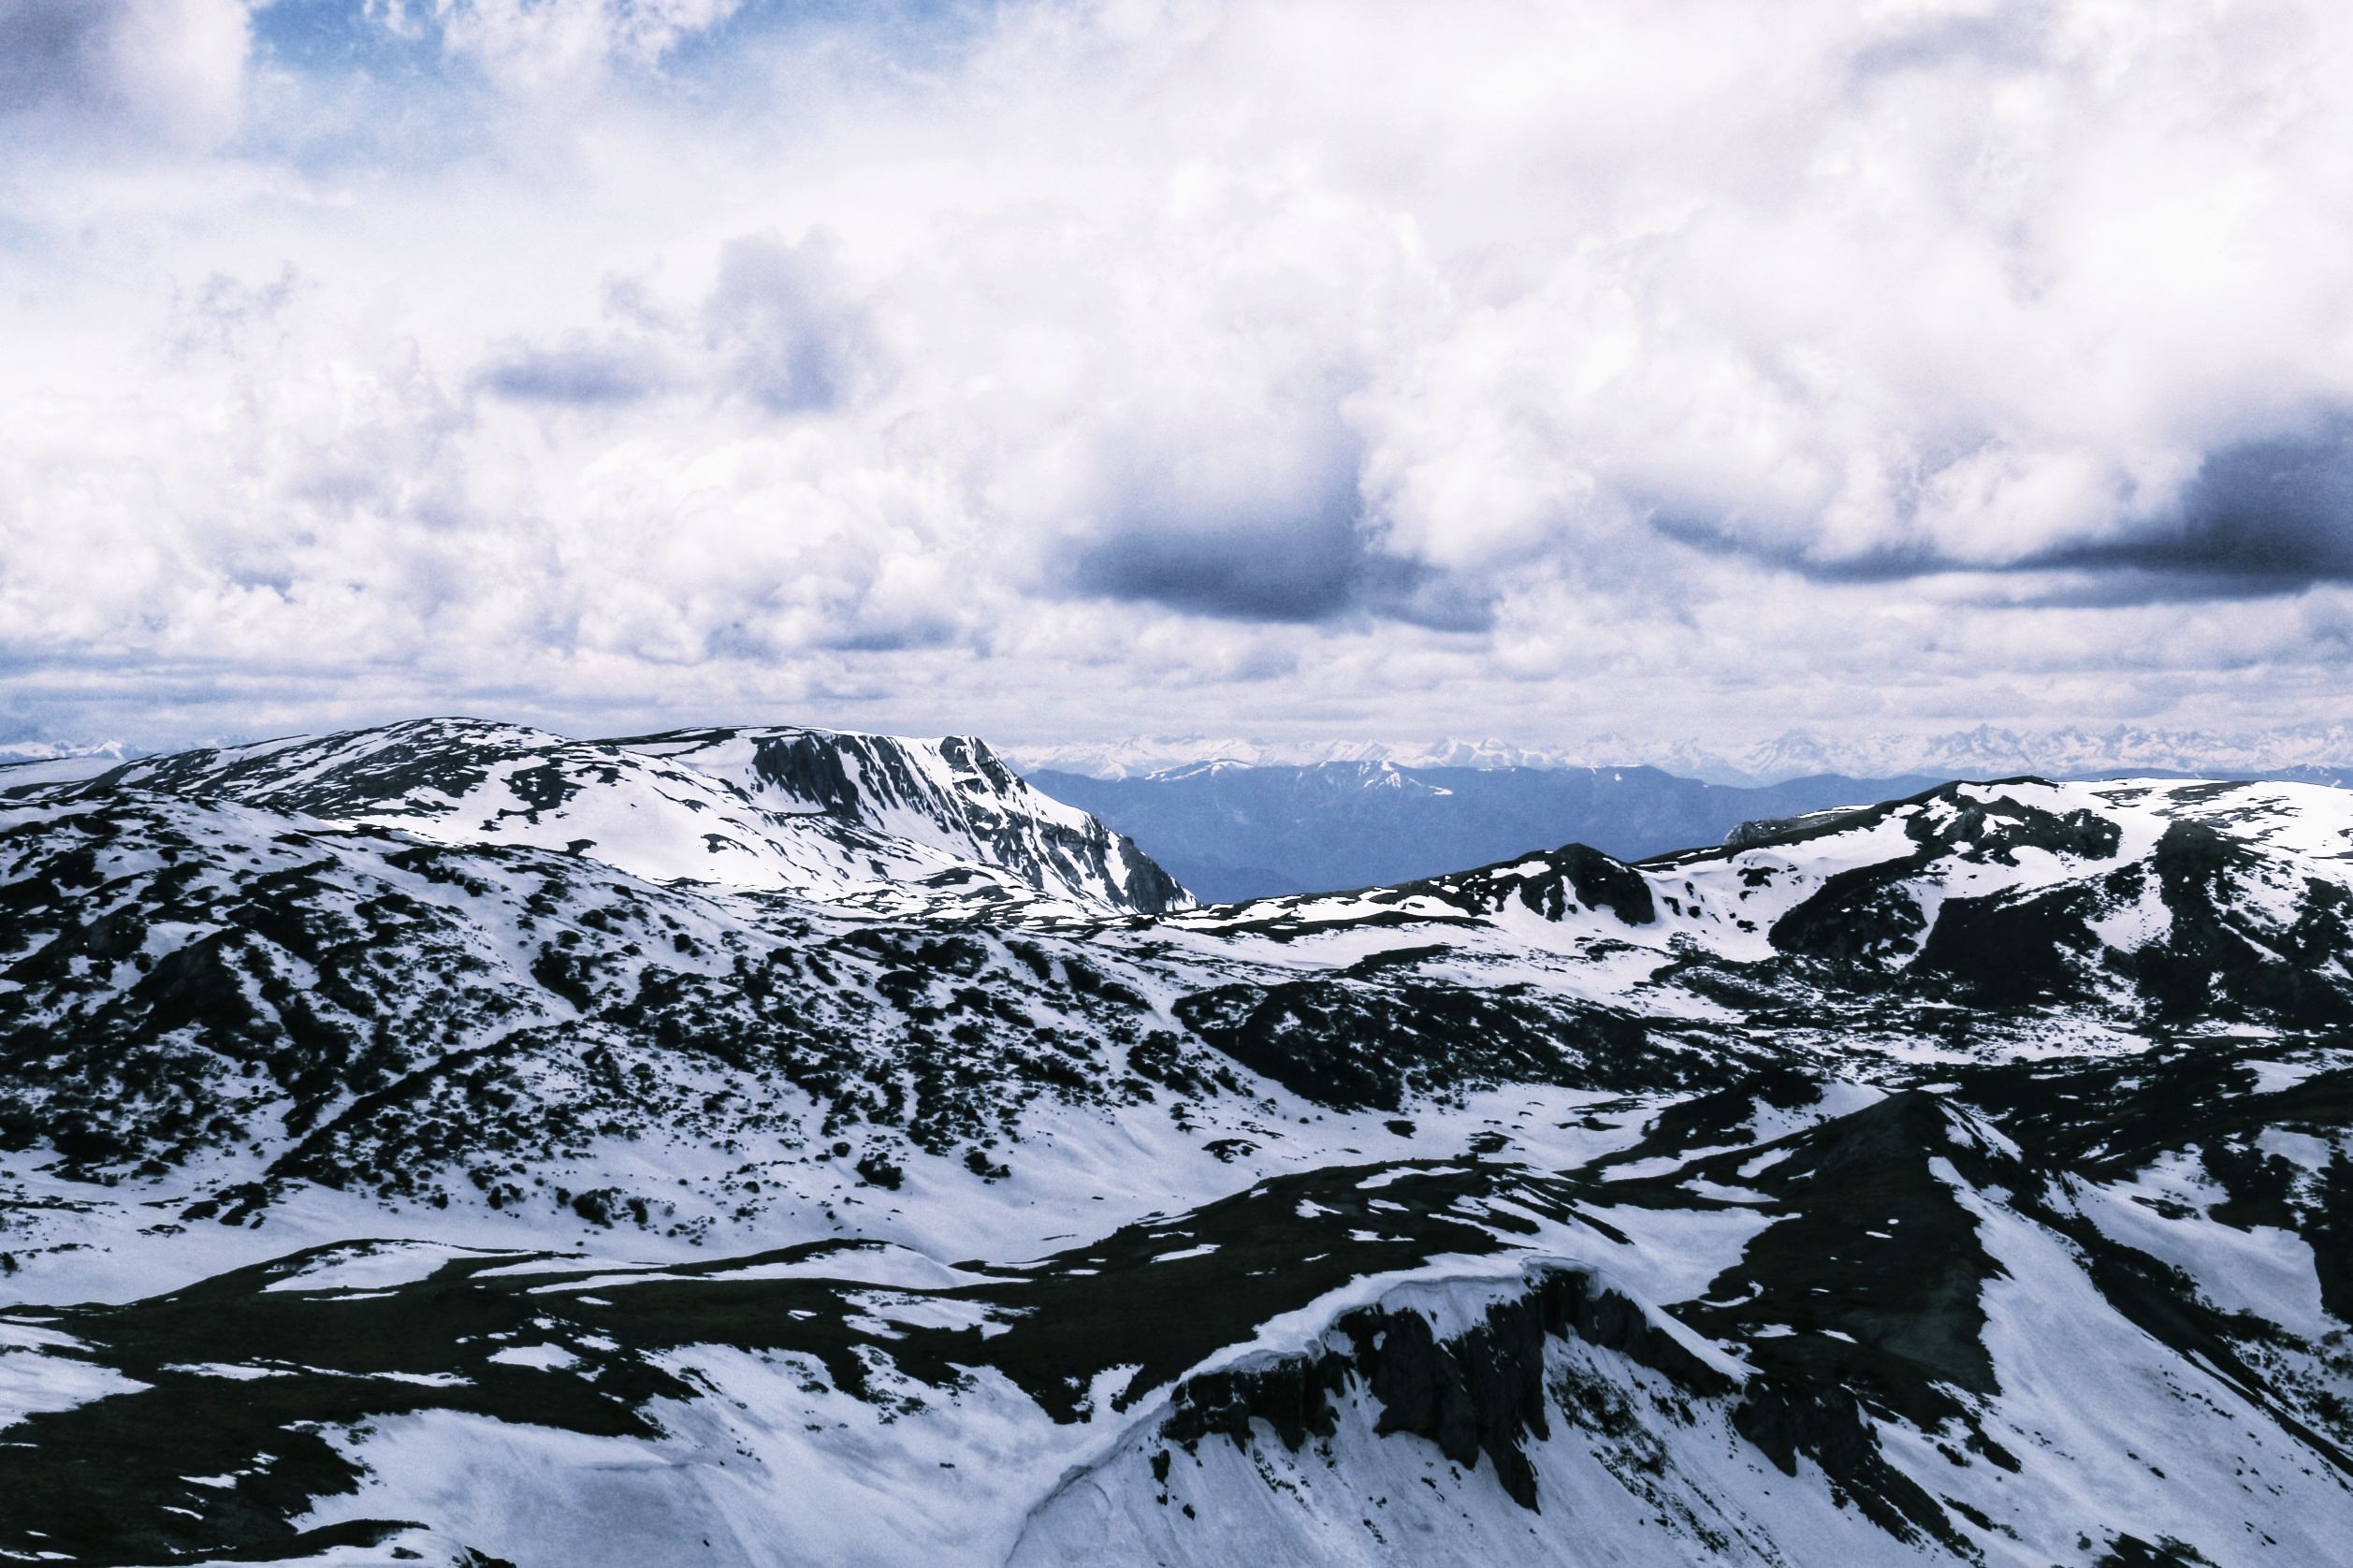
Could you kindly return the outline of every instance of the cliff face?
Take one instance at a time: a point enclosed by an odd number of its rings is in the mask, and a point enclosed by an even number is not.
[[[667,759],[724,780],[763,805],[786,812],[811,812],[1014,873],[1032,885],[1136,913],[1158,913],[1191,903],[1182,888],[1129,841],[1089,815],[1033,790],[980,740],[964,735],[924,740],[789,728],[682,731],[611,743],[636,752]]]

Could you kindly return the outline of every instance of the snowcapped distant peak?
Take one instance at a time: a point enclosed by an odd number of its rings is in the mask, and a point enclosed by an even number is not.
[[[1379,762],[1403,768],[1560,769],[1648,766],[1708,783],[1754,786],[1821,775],[1865,778],[2180,774],[2230,775],[2353,770],[2353,724],[2311,725],[2250,734],[2121,726],[2097,732],[2075,727],[2023,732],[1983,723],[1941,733],[1823,734],[1795,727],[1750,744],[1600,733],[1570,744],[1525,745],[1496,739],[1317,741],[1167,736],[1016,748],[1011,754],[1024,766],[1111,778],[1178,773],[1205,766],[1293,766]]]
[[[0,743],[0,765],[21,762],[42,762],[71,759],[120,762],[140,754],[139,750],[119,740],[72,742],[22,740]]]

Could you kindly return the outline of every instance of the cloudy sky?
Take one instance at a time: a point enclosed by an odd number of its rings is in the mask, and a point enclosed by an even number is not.
[[[1311,735],[1709,735],[2128,723],[2242,729],[2343,719],[2353,673],[2353,12],[2336,0],[1861,0],[883,4],[817,0],[0,0],[0,739],[115,735],[149,744],[465,710],[598,733],[668,721],[785,719],[1039,740],[1176,731]]]

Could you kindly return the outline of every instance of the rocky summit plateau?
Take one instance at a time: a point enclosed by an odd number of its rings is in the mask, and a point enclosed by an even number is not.
[[[782,728],[705,729],[590,742],[476,720],[440,720],[161,757],[51,759],[0,769],[0,1560],[85,1563],[801,1564],[2335,1564],[2353,1529],[2353,792],[2288,782],[1994,779],[1736,826],[1723,841],[1628,862],[1570,843],[1399,885],[1203,907],[1134,843],[1033,789],[985,745]]]

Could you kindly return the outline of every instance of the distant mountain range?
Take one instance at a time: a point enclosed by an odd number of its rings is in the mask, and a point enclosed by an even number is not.
[[[2146,776],[2168,775],[2291,779],[2339,784],[2353,777],[2353,723],[2330,723],[2240,733],[2131,727],[2021,731],[1985,726],[1938,733],[1835,737],[1796,730],[1745,746],[1633,739],[1609,733],[1569,744],[1526,746],[1498,739],[1301,741],[1199,736],[1157,736],[1005,748],[1009,761],[1025,772],[1053,771],[1102,778],[1133,777],[1216,761],[1256,766],[1384,762],[1406,768],[1618,768],[1645,765],[1714,784],[1756,786],[1829,774],[1857,778]]]
[[[1577,841],[1626,859],[1719,843],[1738,825],[1911,793],[1940,780],[1920,777],[1867,779],[1825,775],[1764,787],[1725,787],[1649,767],[1404,767],[1383,762],[1334,762],[1307,766],[1249,766],[1222,761],[1126,778],[1097,778],[1066,772],[1034,771],[1030,780],[1047,795],[1084,810],[1133,841],[1197,896],[1211,903],[1401,882]]]
[[[2353,723],[2330,723],[2232,733],[2127,726],[2026,731],[1983,725],[1931,734],[1830,736],[1796,728],[1749,745],[1691,739],[1644,740],[1608,732],[1574,742],[1526,744],[1496,738],[1314,740],[1200,735],[1160,735],[998,747],[998,756],[1024,774],[1049,771],[1102,778],[1136,777],[1218,762],[1248,766],[1311,766],[1323,763],[1387,762],[1409,769],[1572,769],[1648,767],[1712,784],[1754,787],[1826,775],[1863,779],[2040,777],[2070,778],[2177,776],[2345,784],[2353,780]],[[0,740],[0,764],[95,758],[123,762],[154,754],[156,748],[122,740],[48,738]]]
[[[36,762],[56,762],[87,759],[120,762],[149,754],[145,749],[116,740],[93,741],[19,739],[0,742],[0,766]]]

